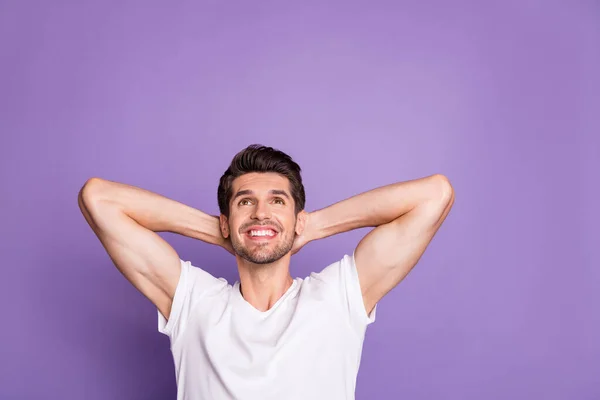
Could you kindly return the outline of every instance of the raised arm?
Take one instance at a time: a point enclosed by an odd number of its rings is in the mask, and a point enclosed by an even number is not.
[[[173,232],[221,246],[231,252],[230,244],[221,236],[218,217],[210,216],[196,209],[149,191],[125,184],[92,177],[81,189],[78,196],[78,204],[86,220],[99,239],[118,270],[145,296],[156,306],[163,316],[168,319],[174,294],[179,278],[181,269],[179,256],[173,248],[155,232]]]
[[[427,177],[393,184],[381,187],[362,193],[309,214],[303,241],[307,242],[362,227],[376,227],[361,240],[355,250],[355,261],[366,311],[370,313],[381,298],[397,285],[415,266],[448,214],[454,202],[453,188],[445,176],[437,174]]]

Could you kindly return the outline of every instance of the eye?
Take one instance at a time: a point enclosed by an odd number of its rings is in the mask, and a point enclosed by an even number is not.
[[[248,204],[245,202],[248,202],[249,204],[250,200],[251,199],[243,199],[237,204],[240,205],[244,205]]]
[[[284,200],[281,198],[275,198],[274,202],[275,201],[276,202],[280,202],[280,204],[285,204]]]

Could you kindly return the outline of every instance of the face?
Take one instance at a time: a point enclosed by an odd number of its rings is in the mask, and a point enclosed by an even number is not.
[[[240,257],[254,264],[267,264],[275,262],[291,251],[296,234],[301,234],[303,227],[303,210],[296,218],[294,201],[291,194],[288,178],[275,173],[247,173],[235,179],[232,186],[232,197],[229,204],[230,208],[229,219],[221,214],[221,227],[224,238],[230,236],[233,249]]]

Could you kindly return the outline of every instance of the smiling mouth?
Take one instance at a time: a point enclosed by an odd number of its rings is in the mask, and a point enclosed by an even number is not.
[[[269,240],[275,238],[278,234],[279,233],[271,229],[252,229],[246,232],[246,236],[250,238],[252,240]]]

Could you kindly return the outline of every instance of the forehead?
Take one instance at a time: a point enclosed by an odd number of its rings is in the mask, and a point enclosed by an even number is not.
[[[251,190],[257,194],[261,192],[267,192],[271,190],[284,190],[289,193],[289,182],[287,178],[277,173],[256,173],[254,172],[245,174],[235,179],[232,184],[232,191],[233,195],[241,190]]]

